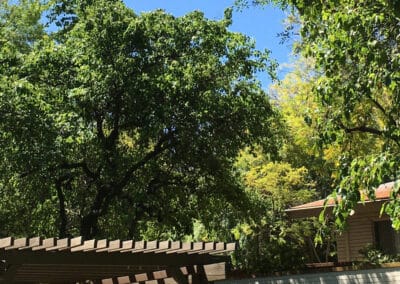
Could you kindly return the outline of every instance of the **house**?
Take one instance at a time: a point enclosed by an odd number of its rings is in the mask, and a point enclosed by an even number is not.
[[[400,253],[400,234],[395,232],[392,227],[389,217],[385,214],[380,215],[380,211],[383,204],[389,200],[391,192],[395,182],[391,182],[380,185],[375,191],[376,201],[367,200],[363,203],[358,204],[347,221],[347,225],[346,230],[337,236],[337,252],[338,262],[345,262],[361,260],[362,258],[359,251],[364,248],[369,244],[373,244],[387,254],[393,254]],[[293,218],[304,218],[308,217],[319,216],[324,207],[325,199],[293,207],[287,210],[288,215]],[[327,214],[331,213],[335,203],[334,199],[327,199]]]

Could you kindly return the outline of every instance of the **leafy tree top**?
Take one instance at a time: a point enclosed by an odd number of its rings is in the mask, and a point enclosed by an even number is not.
[[[41,32],[22,46],[10,40],[13,22],[7,21],[0,27],[1,41],[6,42],[12,52],[4,57],[10,67],[1,81],[0,108],[4,116],[0,123],[2,136],[0,155],[6,163],[2,163],[4,189],[12,195],[17,191],[32,202],[15,205],[26,210],[33,209],[38,219],[51,215],[54,223],[44,228],[26,226],[12,229],[17,232],[53,234],[58,229],[60,236],[79,233],[86,237],[101,236],[134,236],[146,229],[146,222],[158,222],[180,236],[190,229],[192,218],[198,218],[201,212],[220,206],[221,202],[234,203],[238,201],[241,192],[230,168],[239,150],[248,145],[259,143],[274,153],[278,144],[273,141],[275,113],[254,75],[256,71],[272,68],[268,60],[268,53],[255,50],[254,44],[247,36],[227,30],[231,22],[229,9],[222,21],[212,21],[205,18],[201,12],[194,12],[179,18],[157,11],[137,16],[120,1],[72,1],[68,7],[73,21],[68,24],[64,21],[57,33],[49,34]],[[12,7],[4,6],[8,13],[21,19],[30,13],[40,1],[25,2],[26,9],[15,14]],[[14,31],[22,39],[29,33],[23,24]],[[201,216],[216,217],[206,212]],[[38,205],[48,201],[44,207]]]

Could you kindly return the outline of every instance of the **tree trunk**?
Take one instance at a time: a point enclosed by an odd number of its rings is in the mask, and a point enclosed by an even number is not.
[[[98,223],[99,215],[92,213],[92,212],[82,218],[81,223],[80,233],[82,237],[86,240],[92,239],[97,236],[99,230],[98,227]]]

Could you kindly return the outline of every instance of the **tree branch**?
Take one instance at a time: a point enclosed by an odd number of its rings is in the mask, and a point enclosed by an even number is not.
[[[59,215],[60,219],[59,230],[59,238],[63,238],[67,236],[67,217],[65,205],[65,197],[62,190],[62,186],[63,182],[67,181],[67,182],[71,180],[72,179],[69,174],[64,176],[60,177],[55,181],[55,185],[59,202]]]
[[[350,128],[345,126],[342,122],[339,122],[339,126],[347,133],[359,132],[368,133],[376,135],[381,136],[383,135],[383,131],[378,129],[366,126],[358,126]]]
[[[88,176],[94,180],[95,180],[98,178],[98,174],[90,170],[86,162],[82,161],[83,162],[70,163],[64,162],[58,167],[61,169],[72,169],[81,168],[87,176]]]
[[[118,184],[118,188],[123,188],[129,181],[132,177],[135,171],[142,167],[148,162],[167,149],[173,145],[172,143],[168,144],[168,146],[164,146],[164,143],[172,139],[174,135],[175,132],[171,130],[160,138],[156,145],[155,145],[153,150],[149,152],[139,161],[131,166],[127,171],[122,179]]]
[[[367,92],[367,96],[371,101],[389,120],[392,125],[396,126],[396,123],[394,118],[389,114],[388,114],[383,106],[369,94]]]
[[[114,117],[113,124],[113,128],[111,132],[107,138],[107,145],[108,149],[111,149],[115,147],[116,141],[119,135],[120,122],[121,110],[121,97],[122,97],[121,93],[117,91],[114,96],[115,96],[115,106],[113,112],[112,112]]]
[[[104,134],[103,127],[103,118],[101,114],[97,111],[96,110],[94,116],[95,116],[97,132],[97,136],[102,143],[104,144],[106,139]]]

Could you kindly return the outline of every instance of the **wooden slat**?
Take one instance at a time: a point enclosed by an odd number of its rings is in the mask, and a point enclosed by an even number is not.
[[[134,253],[141,252],[145,250],[147,246],[147,242],[145,241],[135,241],[137,242],[133,242],[132,246],[128,249],[125,249],[121,250],[121,253],[125,253],[129,252]]]
[[[212,282],[214,281],[226,279],[226,263],[224,262],[220,263],[218,263],[206,265],[204,265],[204,271],[206,275],[208,281]]]
[[[88,250],[95,249],[96,245],[96,240],[94,239],[90,240],[88,240],[83,243],[82,245],[74,247],[71,248],[71,252],[75,252],[84,251]]]
[[[129,276],[124,276],[122,277],[117,277],[117,283],[120,284],[129,284],[133,282],[132,279],[131,280]]]
[[[172,246],[173,242],[169,241],[163,241],[159,243],[158,249],[152,251],[155,253],[161,253],[166,251],[172,248]],[[179,248],[179,243],[175,244],[178,245]]]
[[[141,282],[149,280],[147,273],[143,273],[139,274],[136,274],[135,277],[135,281],[137,282]]]
[[[169,247],[170,248],[156,250],[154,253],[165,253],[169,251],[175,251],[181,249],[182,245],[182,242],[180,241],[172,241],[174,242],[170,242]]]
[[[69,248],[69,246],[70,240],[67,238],[63,238],[65,239],[59,239],[56,241],[56,245],[51,247],[48,247],[44,250],[48,251],[52,251],[56,250]]]
[[[96,249],[98,249],[107,248],[108,246],[108,240],[106,239],[101,239],[103,240],[98,240],[97,242]]]
[[[82,245],[83,238],[80,236],[72,239],[71,238],[70,244],[71,248],[74,247]]]
[[[186,253],[191,254],[199,253],[199,252],[204,250],[204,247],[205,243],[203,242],[196,242],[194,243],[193,244],[193,248],[189,251]]]
[[[153,279],[157,280],[160,279],[168,278],[168,275],[166,270],[161,270],[159,271],[154,271],[153,274]]]
[[[31,248],[40,246],[42,242],[42,238],[38,237],[33,237],[35,238],[30,238],[28,241],[28,245],[23,247],[20,247],[19,250],[27,249],[31,249]]]
[[[211,252],[208,254],[213,255],[223,253],[229,253],[234,251],[236,247],[236,243],[229,243],[227,244],[223,244],[225,245],[225,249],[217,251],[217,250],[213,252]]]
[[[121,240],[117,239],[119,240],[115,240],[108,242],[108,243],[106,247],[101,249],[96,249],[96,252],[112,252],[112,251],[120,248],[121,246]]]
[[[145,241],[137,241],[135,242],[134,243],[134,249],[137,250],[142,250],[146,248],[147,246],[147,242]]]
[[[33,247],[32,250],[35,251],[44,249],[55,246],[56,242],[56,239],[54,238],[48,238],[43,240],[41,245],[39,246]]]
[[[14,239],[11,237],[8,237],[0,239],[0,248],[3,248],[12,246],[13,242]]]
[[[15,239],[12,245],[4,248],[6,249],[4,250],[11,250],[16,249],[27,246],[28,242],[28,239],[26,238],[18,238],[20,239]]]
[[[124,241],[122,242],[122,246],[119,247],[121,248],[112,249],[108,251],[110,252],[122,252],[127,251],[133,249],[134,245],[134,241],[132,240],[127,240],[129,241]]]
[[[164,284],[179,284],[174,278],[170,277],[171,278],[165,278],[164,280]]]
[[[205,242],[204,249],[201,251],[200,251],[196,253],[202,254],[206,254],[212,252],[214,252],[218,251],[216,249],[216,243],[214,242],[207,242],[206,244]]]
[[[176,250],[170,250],[165,253],[169,254],[176,253],[181,253],[190,251],[192,248],[192,243],[188,242],[186,242],[181,244],[181,248]]]
[[[216,245],[216,250],[224,250],[225,248],[226,247],[224,242],[218,242]]]
[[[146,253],[153,253],[162,252],[168,250],[171,246],[171,242],[169,241],[163,241],[158,243],[157,248],[151,249],[152,248],[148,248],[143,252]]]
[[[157,249],[158,247],[159,242],[157,241],[148,241],[146,244],[146,250]]]

